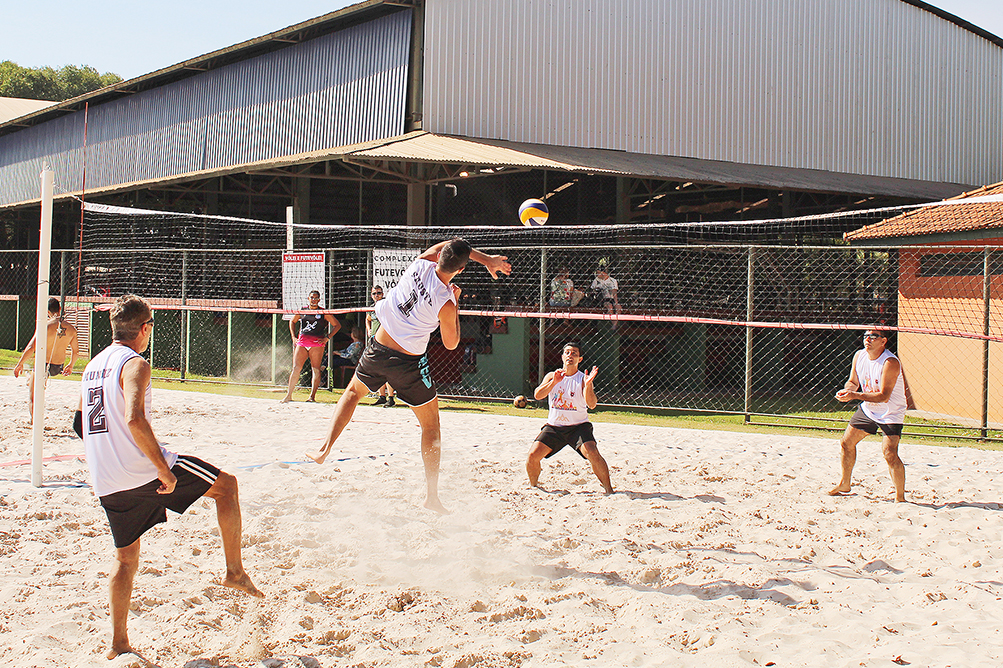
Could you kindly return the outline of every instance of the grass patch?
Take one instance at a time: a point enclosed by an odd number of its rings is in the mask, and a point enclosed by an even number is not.
[[[746,423],[743,415],[654,408],[638,408],[626,409],[601,406],[589,414],[595,424],[622,424],[779,435],[789,435],[836,440],[845,428],[851,412],[833,413],[806,411],[788,416],[753,416],[753,424]],[[178,371],[155,369],[153,385],[157,388],[280,401],[285,391],[284,386],[269,386],[229,384],[215,377],[189,375],[183,382]],[[951,423],[907,417],[903,443],[955,447],[969,447],[991,450],[1003,450],[1003,443],[975,440],[979,435],[978,429],[959,429]],[[525,409],[514,408],[509,401],[494,400],[472,401],[440,398],[440,407],[445,412],[475,413],[538,418],[542,425],[549,411],[533,402]],[[0,368],[8,371],[12,369],[20,356],[20,352],[0,349]],[[317,395],[317,403],[336,404],[343,391],[321,389]],[[78,379],[88,360],[81,357],[71,378]],[[294,401],[304,401],[310,395],[307,389],[296,389]],[[1003,432],[991,431],[990,437],[1003,439]],[[831,422],[807,418],[832,418]],[[870,437],[866,440],[876,441],[879,437]]]

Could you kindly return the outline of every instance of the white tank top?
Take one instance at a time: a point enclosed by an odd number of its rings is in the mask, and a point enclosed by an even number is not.
[[[570,426],[588,422],[588,408],[585,400],[583,383],[585,375],[581,370],[569,377],[565,377],[552,388],[548,396],[549,404],[548,424],[555,426]]]
[[[374,305],[374,310],[381,327],[407,352],[413,355],[423,355],[426,351],[430,335],[439,325],[438,313],[447,302],[456,303],[452,290],[435,273],[437,263],[419,258],[412,263],[396,286],[392,288],[385,298]]]
[[[125,418],[124,392],[120,384],[121,371],[124,365],[138,354],[126,345],[112,344],[92,359],[85,368],[81,381],[83,437],[87,462],[95,495],[99,497],[141,486],[157,478],[157,469],[136,444]],[[149,421],[151,413],[152,385],[146,387],[145,414]],[[176,463],[177,455],[161,447],[161,451],[170,468]]]
[[[903,422],[907,406],[901,367],[889,400],[883,403],[869,402],[862,402],[861,406],[864,413],[875,422],[882,424],[899,424]],[[860,384],[860,392],[879,392],[882,370],[885,363],[888,359],[899,359],[887,349],[876,360],[871,360],[867,354],[866,350],[861,350],[856,359],[855,366],[857,378]]]

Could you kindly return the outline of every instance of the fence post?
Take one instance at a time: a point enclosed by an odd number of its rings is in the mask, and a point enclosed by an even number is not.
[[[231,378],[232,360],[232,311],[227,311],[227,345],[226,368],[226,375],[228,382]]]
[[[180,351],[180,374],[181,380],[185,380],[188,368],[188,358],[189,354],[188,341],[188,332],[190,325],[189,312],[185,307],[187,304],[187,275],[188,255],[188,251],[183,251],[182,264],[182,273],[181,296],[182,313]]]
[[[273,312],[272,317],[272,323],[271,334],[272,338],[271,343],[271,381],[273,385],[277,383],[276,376],[277,352],[277,330],[278,314]]]
[[[538,320],[539,343],[538,341],[538,374],[537,385],[542,384],[545,373],[544,367],[545,361],[545,329],[546,319],[541,316]],[[542,313],[546,304],[547,249],[544,247],[541,251],[541,262],[539,300],[539,309]]]
[[[751,420],[752,390],[753,360],[753,328],[751,324],[754,314],[754,274],[755,248],[750,246],[748,250],[747,282],[746,341],[745,380],[744,422],[748,424]]]
[[[980,435],[985,440],[988,436],[988,410],[989,388],[989,361],[990,343],[988,337],[990,333],[990,299],[991,269],[990,263],[991,257],[991,251],[987,246],[984,250],[983,268],[984,272],[983,293],[984,306],[983,315],[983,335],[988,338],[983,338],[981,425]]]
[[[327,276],[327,294],[324,298],[325,305],[331,309],[331,300],[334,293],[334,273],[331,269],[331,256],[329,251],[324,251],[324,271]],[[331,361],[334,355],[334,346],[329,339],[325,348],[327,351],[327,391],[329,392],[335,388],[332,382],[333,370],[331,367]],[[335,315],[335,320],[339,317]]]

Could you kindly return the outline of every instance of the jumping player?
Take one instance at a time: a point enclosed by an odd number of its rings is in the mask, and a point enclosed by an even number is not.
[[[840,441],[842,477],[838,485],[829,492],[832,497],[850,493],[852,472],[856,457],[856,445],[868,434],[875,435],[879,429],[883,432],[882,449],[895,489],[896,502],[905,502],[905,468],[898,454],[898,450],[907,404],[901,364],[897,357],[886,349],[887,333],[879,328],[871,328],[863,334],[864,348],[855,354],[849,377],[843,388],[835,394],[840,402],[862,401],[852,417]]]
[[[488,255],[474,249],[463,239],[457,238],[431,246],[411,264],[398,284],[383,299],[376,302],[375,314],[381,325],[369,342],[350,384],[338,401],[326,440],[320,451],[305,455],[318,464],[323,463],[341,433],[350,421],[358,402],[370,392],[375,392],[387,382],[394,388],[400,400],[411,407],[421,426],[421,451],[425,471],[427,492],[425,507],[443,514],[448,512],[439,500],[437,492],[440,456],[440,429],[437,393],[425,354],[431,333],[439,327],[443,346],[453,351],[460,341],[458,301],[462,289],[450,282],[463,271],[469,259],[483,265],[494,279],[499,272],[509,275],[512,267],[504,256]]]
[[[116,561],[110,577],[110,607],[113,636],[108,658],[135,652],[128,641],[127,622],[134,578],[138,567],[141,535],[149,528],[166,521],[166,508],[180,514],[203,495],[214,499],[226,563],[226,576],[221,584],[257,597],[263,597],[243,568],[241,556],[241,516],[236,478],[197,458],[168,452],[157,442],[150,423],[151,367],[140,354],[148,348],[154,322],[148,303],[134,295],[126,295],[115,301],[110,317],[114,342],[90,361],[83,374],[81,384],[81,411],[76,412],[74,428],[83,439],[92,487],[108,517],[116,550]]]
[[[570,342],[565,345],[562,351],[562,368],[547,374],[534,393],[535,399],[540,400],[547,396],[549,401],[548,421],[537,437],[528,456],[526,468],[531,486],[538,487],[542,459],[552,456],[568,445],[588,461],[607,494],[613,492],[607,463],[599,452],[588,415],[588,409],[594,409],[598,403],[593,384],[599,369],[594,366],[588,375],[578,369],[582,357],[578,343]]]

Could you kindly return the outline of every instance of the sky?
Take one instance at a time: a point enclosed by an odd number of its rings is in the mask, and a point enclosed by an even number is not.
[[[288,3],[273,0],[173,0],[169,3],[104,0],[97,2],[54,0],[43,2],[25,2],[21,0],[1,0],[12,8],[3,9],[6,26],[0,46],[0,61],[9,60],[27,67],[51,66],[57,68],[67,64],[92,66],[101,73],[112,72],[127,80],[354,4],[355,0],[294,0]],[[1003,36],[1003,13],[1000,0],[926,0],[996,35]]]

